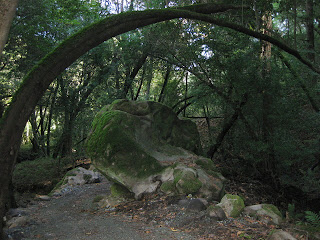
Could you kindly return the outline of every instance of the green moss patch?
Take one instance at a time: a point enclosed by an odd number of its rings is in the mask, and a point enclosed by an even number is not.
[[[160,190],[165,193],[169,194],[171,193],[175,193],[176,191],[176,187],[173,181],[167,181],[169,182],[165,182],[160,186]]]
[[[60,162],[60,168],[58,161],[52,158],[40,158],[30,161],[26,161],[16,164],[13,174],[13,184],[16,190],[20,192],[34,191],[45,193],[51,192],[50,191],[59,180],[62,176],[63,173],[60,172],[59,169],[63,169],[63,162]]]
[[[244,202],[242,198],[236,195],[228,194],[226,194],[223,198],[221,202],[223,203],[224,201],[224,199],[229,199],[226,201],[229,201],[231,203],[232,207],[230,213],[229,211],[229,216],[232,217],[236,217],[240,216],[240,215],[243,210],[245,206]]]
[[[266,210],[268,212],[272,212],[276,214],[282,218],[282,215],[278,208],[272,204],[263,204],[262,207],[262,209]]]
[[[99,162],[98,164],[100,169],[105,168],[109,168],[118,174],[123,173],[131,175],[135,177],[141,178],[160,172],[163,168],[157,160],[145,153],[139,144],[136,143],[135,138],[135,133],[131,126],[139,124],[138,120],[124,112],[116,110],[114,111],[100,112],[99,117],[94,120],[93,125],[93,130],[87,142],[87,151],[90,156],[95,162]]]
[[[174,171],[174,183],[180,193],[191,194],[197,193],[202,186],[202,185],[201,181],[195,176],[193,172],[189,171],[185,171],[178,169]]]
[[[110,189],[111,191],[111,197],[118,198],[130,198],[132,197],[132,193],[125,187],[119,184],[115,183],[113,184],[112,185]]]

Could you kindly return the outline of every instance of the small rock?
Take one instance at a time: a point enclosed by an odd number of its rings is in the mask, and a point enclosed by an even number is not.
[[[203,201],[197,198],[198,199],[191,199],[188,204],[186,208],[186,209],[190,211],[194,211],[198,212],[202,211],[206,209],[206,206]]]
[[[278,230],[274,232],[273,232],[270,237],[269,240],[296,240],[296,238],[295,238],[289,233],[282,230]]]
[[[43,201],[49,201],[52,199],[47,195],[38,195],[37,194],[36,199]]]
[[[22,227],[26,225],[27,225],[28,221],[29,223],[29,218],[26,216],[22,216],[18,217],[15,217],[9,220],[7,223],[8,228],[10,229],[18,227]]]
[[[10,208],[6,214],[7,219],[10,219],[14,217],[25,216],[29,214],[29,211],[25,209],[19,208],[11,208],[11,210]]]
[[[207,209],[209,216],[210,217],[218,221],[221,221],[226,219],[227,217],[224,211],[220,206],[215,206],[213,205],[211,206]]]
[[[268,224],[272,223],[278,225],[283,221],[281,214],[277,207],[271,204],[256,204],[258,205],[254,205],[245,207],[244,212],[247,216],[248,215],[252,217],[255,217],[260,220]]]
[[[178,205],[179,205],[186,208],[188,205],[190,201],[189,199],[182,199],[178,201]]]

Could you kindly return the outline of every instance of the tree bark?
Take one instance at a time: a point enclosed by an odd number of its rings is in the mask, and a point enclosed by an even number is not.
[[[150,65],[146,71],[147,71],[146,74],[146,82],[147,84],[146,89],[146,93],[145,100],[149,100],[150,96],[151,83],[153,78],[153,60],[151,56],[150,61]]]
[[[53,96],[52,96],[50,108],[48,117],[47,122],[48,123],[47,126],[46,144],[47,149],[46,151],[48,156],[50,156],[51,152],[50,143],[51,132],[51,128],[53,113],[54,108],[56,100],[56,97],[59,86],[57,85],[54,89]]]
[[[0,0],[0,58],[1,60],[2,53],[7,40],[10,28],[16,12],[16,9],[18,5],[18,0]]]
[[[166,87],[168,83],[171,70],[171,67],[168,63],[167,67],[166,74],[165,72],[164,80],[161,91],[159,97],[158,102],[162,103],[164,100],[164,94]]]
[[[234,113],[230,119],[223,124],[222,130],[217,137],[216,142],[213,146],[212,145],[206,155],[212,159],[213,159],[214,155],[217,151],[219,147],[220,147],[222,143],[224,138],[231,128],[236,122],[241,112],[244,105],[246,104],[248,96],[245,94],[242,101],[239,105],[235,110]]]
[[[148,65],[144,64],[143,66],[142,73],[138,89],[137,90],[134,100],[136,101],[138,98],[143,84],[146,71],[146,66]]]
[[[315,62],[315,47],[314,28],[314,17],[313,6],[314,8],[313,0],[306,0],[306,21],[307,39],[307,46],[308,52],[307,56],[309,60],[313,63]]]
[[[272,115],[272,106],[274,101],[272,87],[272,81],[270,76],[271,70],[271,43],[262,40],[262,48],[260,56],[263,63],[261,74],[262,78],[265,82],[265,87],[262,93],[262,138],[264,143],[267,147],[262,158],[263,158],[264,164],[263,168],[261,172],[265,173],[264,180],[270,182],[275,189],[279,189],[280,185],[279,184],[278,177],[276,169],[276,160],[274,148],[274,143],[273,139],[274,131],[274,126],[271,115]],[[263,22],[263,33],[267,35],[271,35],[272,23],[272,19],[271,12],[266,11],[262,18]]]
[[[133,81],[136,76],[146,61],[148,54],[147,53],[143,53],[141,57],[137,62],[136,65],[132,71],[129,76],[126,77],[123,91],[123,95],[122,98],[126,98],[127,95],[129,90],[132,86]]]

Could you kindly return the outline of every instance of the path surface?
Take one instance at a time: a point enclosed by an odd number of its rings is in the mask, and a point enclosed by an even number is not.
[[[128,218],[121,216],[115,216],[110,212],[101,209],[97,209],[93,202],[94,198],[99,195],[103,195],[109,192],[110,184],[104,179],[102,183],[96,184],[90,184],[76,187],[66,193],[62,196],[57,198],[53,198],[49,201],[40,201],[29,207],[31,223],[22,230],[25,237],[19,239],[32,240],[38,239],[63,240],[97,240],[101,239],[120,240],[146,240],[153,239],[157,240],[174,239],[197,239],[183,232],[175,232],[166,227],[162,227],[158,225],[153,225],[140,222],[130,222]]]

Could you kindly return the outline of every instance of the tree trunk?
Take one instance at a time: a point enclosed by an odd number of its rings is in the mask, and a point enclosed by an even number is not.
[[[189,72],[186,72],[185,79],[185,99],[187,98],[188,94],[188,78]],[[186,110],[184,110],[183,115],[183,117],[186,117]],[[185,102],[185,104],[187,104],[187,99]]]
[[[314,19],[313,4],[313,0],[306,0],[306,21],[307,39],[307,46],[308,52],[307,56],[309,60],[313,63],[315,62],[315,47],[314,28]]]
[[[56,101],[56,97],[59,86],[57,85],[54,89],[54,91],[51,102],[49,113],[47,121],[47,130],[46,143],[47,149],[46,151],[48,156],[50,156],[51,152],[50,146],[51,128],[53,114],[54,106]]]
[[[165,72],[164,80],[161,91],[159,97],[158,102],[162,103],[164,100],[164,94],[166,87],[168,83],[171,70],[171,67],[168,63],[167,67],[166,74]]]
[[[147,70],[146,77],[147,86],[146,93],[145,100],[149,100],[150,98],[150,94],[151,84],[153,77],[153,60],[154,59],[150,58],[150,65]]]
[[[144,52],[139,60],[138,60],[136,65],[130,74],[126,77],[123,92],[123,94],[122,98],[125,98],[127,95],[129,90],[132,86],[133,81],[137,74],[144,64],[146,60],[148,55],[145,53]]]
[[[136,101],[138,98],[143,84],[146,71],[146,66],[148,65],[144,64],[143,66],[142,73],[138,89],[134,99]]]
[[[293,36],[294,34],[293,38],[294,36],[294,48],[297,49],[297,0],[294,0],[294,5],[293,9],[294,13],[294,31]]]
[[[212,141],[213,137],[212,139],[211,126],[211,120],[209,116],[209,113],[208,106],[203,105],[203,110],[204,116],[207,124],[208,134],[209,142],[210,146],[212,143]]]
[[[265,174],[264,179],[272,184],[275,189],[279,189],[279,184],[278,177],[276,171],[276,161],[274,149],[274,145],[273,138],[274,132],[273,123],[271,115],[272,115],[273,94],[272,84],[270,75],[271,71],[271,43],[262,41],[262,48],[260,57],[263,63],[261,76],[265,83],[264,84],[265,88],[262,94],[262,138],[264,143],[267,147],[264,153],[263,159],[264,163],[263,169],[261,169]],[[263,16],[262,20],[263,22],[263,33],[267,35],[271,35],[272,23],[272,19],[271,12],[267,11]]]
[[[38,133],[36,119],[35,112],[33,112],[30,117],[29,121],[31,125],[32,133],[33,136],[31,140],[32,146],[32,151],[35,153],[39,154],[40,152],[39,133],[38,135]]]
[[[307,45],[307,57],[314,65],[316,62],[315,41],[314,30],[314,4],[313,0],[306,0],[306,19]],[[318,81],[318,76],[308,74],[310,75],[306,77],[312,80],[310,82],[307,87],[316,88]]]
[[[216,142],[213,146],[212,145],[207,153],[207,156],[212,159],[213,159],[214,155],[217,151],[219,147],[220,147],[222,143],[224,138],[231,128],[236,122],[241,112],[244,105],[246,104],[247,100],[247,94],[245,94],[242,101],[239,105],[235,110],[234,113],[230,119],[223,124],[222,130],[217,137]]]
[[[16,9],[18,5],[18,0],[0,0],[0,58],[1,60],[2,52],[6,43],[10,28],[15,15]]]
[[[75,117],[73,117],[69,114],[66,114],[63,130],[63,132],[60,138],[56,147],[56,150],[53,157],[55,158],[59,156],[62,158],[68,156],[70,156],[72,153],[72,141],[73,129],[74,125]]]

